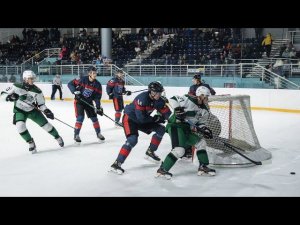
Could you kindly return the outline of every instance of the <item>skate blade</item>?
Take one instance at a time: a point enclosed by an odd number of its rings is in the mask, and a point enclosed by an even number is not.
[[[36,148],[35,150],[32,150],[31,152],[32,154],[36,154],[37,152]]]
[[[152,158],[146,155],[145,157],[144,155],[144,159],[145,159],[150,162],[158,164],[162,161],[161,160],[157,161],[158,160],[155,160]]]
[[[206,176],[209,177],[214,176],[217,174],[214,172],[210,172],[206,173],[203,171],[198,171],[197,175],[200,176]]]
[[[156,173],[155,178],[160,178],[158,177],[164,178],[168,180],[169,180],[173,177],[169,175],[165,175],[158,173]]]
[[[98,139],[98,142],[101,144],[105,142],[105,140],[102,140]]]
[[[120,170],[115,169],[113,168],[109,168],[111,169],[107,172],[117,173],[115,174],[121,175],[124,173]]]
[[[75,146],[80,146],[81,144],[81,142],[76,142],[75,140],[74,145]]]

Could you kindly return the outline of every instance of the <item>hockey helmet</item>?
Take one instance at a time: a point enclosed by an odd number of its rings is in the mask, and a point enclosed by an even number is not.
[[[25,70],[23,73],[23,80],[31,79],[35,79],[36,78],[36,74],[31,70]]]
[[[192,79],[201,80],[201,74],[197,73],[199,74],[196,74],[192,77],[194,78]]]
[[[148,89],[149,91],[158,92],[162,93],[164,90],[164,89],[161,83],[156,81],[153,81],[155,82],[151,82],[148,86]]]
[[[97,68],[94,66],[90,66],[87,71],[89,72],[93,71],[97,72]]]
[[[200,95],[209,96],[210,95],[210,91],[207,87],[203,86],[201,86],[197,88],[196,92],[196,96],[202,96]]]

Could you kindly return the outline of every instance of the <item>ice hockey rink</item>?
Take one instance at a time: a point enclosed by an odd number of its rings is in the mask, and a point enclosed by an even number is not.
[[[214,177],[197,176],[197,164],[187,160],[179,160],[171,170],[174,177],[170,180],[154,177],[159,166],[144,159],[145,152],[152,136],[141,133],[138,143],[122,166],[127,171],[122,176],[107,171],[118,155],[121,146],[126,139],[122,129],[115,128],[113,122],[105,117],[99,117],[102,133],[106,138],[105,143],[98,143],[91,121],[86,119],[83,124],[81,135],[82,143],[79,147],[74,145],[73,136],[73,129],[55,120],[50,120],[64,139],[65,147],[60,148],[54,138],[28,119],[27,126],[36,143],[38,154],[31,154],[28,150],[28,145],[18,134],[16,128],[12,123],[13,115],[13,103],[2,100],[0,102],[1,113],[0,120],[1,127],[0,144],[0,196],[123,196],[258,196],[300,196],[300,114],[253,110],[252,114],[255,130],[261,145],[272,153],[272,162],[265,165],[240,168],[215,168],[218,174]],[[73,126],[75,122],[74,110],[72,101],[53,101],[47,100],[46,104],[54,113],[55,117]],[[157,153],[163,159],[169,152],[171,147],[169,135],[165,134]],[[103,103],[104,113],[114,118],[114,110],[111,103]],[[296,172],[295,176],[289,173]]]

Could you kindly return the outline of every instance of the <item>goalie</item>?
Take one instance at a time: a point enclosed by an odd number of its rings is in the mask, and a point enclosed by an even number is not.
[[[209,89],[201,85],[196,91],[196,95],[195,97],[187,95],[181,96],[173,96],[169,101],[174,110],[174,112],[168,121],[166,128],[166,132],[170,135],[172,147],[171,152],[166,157],[157,171],[156,177],[163,176],[168,179],[169,179],[173,176],[169,171],[174,165],[178,159],[184,155],[186,146],[194,145],[196,149],[196,154],[199,162],[198,175],[205,175],[214,176],[216,172],[215,170],[208,167],[209,161],[206,149],[206,143],[205,139],[212,139],[213,137],[212,131],[205,125],[209,116],[209,111],[206,106],[210,93]]]

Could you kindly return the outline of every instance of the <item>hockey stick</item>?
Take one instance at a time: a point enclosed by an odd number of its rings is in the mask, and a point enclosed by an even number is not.
[[[233,151],[238,154],[252,163],[256,165],[262,165],[262,162],[260,161],[256,161],[252,159],[251,159],[245,155],[243,154],[239,151],[237,150],[239,150],[243,151],[244,150],[236,146],[230,144],[226,142],[219,138],[214,138],[214,140],[218,142],[223,144],[225,146],[229,148]]]
[[[41,110],[36,106],[28,103],[20,99],[17,99],[22,102],[23,102],[28,105],[43,113],[43,111]],[[54,119],[68,126],[73,129],[74,129],[76,128],[66,123],[55,117],[54,118]],[[7,92],[3,91],[2,90],[1,95],[4,94],[9,94]]]
[[[93,106],[95,105],[92,105],[81,98],[78,100],[84,103],[89,106],[95,110],[97,109]],[[103,114],[103,115],[112,121],[116,123],[120,126],[123,127],[123,125],[118,122],[117,122],[110,117],[104,113]]]
[[[130,93],[135,93],[145,91],[149,89],[143,89],[142,90],[134,91]]]
[[[134,93],[140,92],[148,90],[149,89],[141,89],[143,90],[133,91],[132,90],[131,94]],[[126,95],[124,92],[122,95]]]
[[[262,162],[260,161],[256,161],[252,159],[251,159],[242,153],[240,151],[242,151],[244,150],[236,146],[232,145],[227,142],[224,141],[218,137],[217,138],[213,138],[213,140],[223,144],[224,146],[229,148],[233,151],[238,154],[252,163],[256,165],[262,165]],[[190,120],[186,120],[186,122],[187,122],[191,125],[196,127],[196,125],[192,122]],[[239,151],[237,150],[241,150]]]

